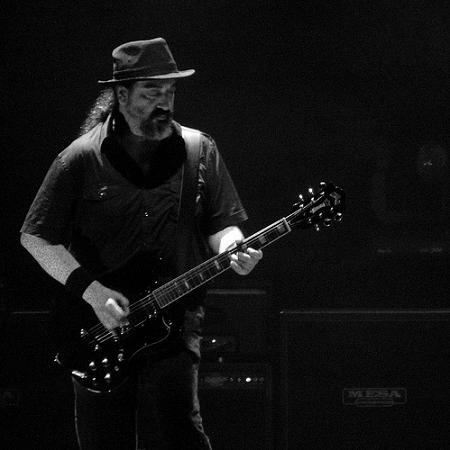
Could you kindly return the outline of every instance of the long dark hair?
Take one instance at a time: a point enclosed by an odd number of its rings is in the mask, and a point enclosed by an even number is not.
[[[114,89],[110,87],[109,88],[103,89],[100,93],[88,112],[86,117],[79,129],[79,136],[80,136],[86,133],[96,126],[97,124],[105,121],[108,116],[117,106],[117,101]]]

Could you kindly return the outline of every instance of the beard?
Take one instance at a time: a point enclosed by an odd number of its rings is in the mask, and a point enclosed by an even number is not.
[[[164,109],[157,107],[150,115],[147,119],[143,121],[140,128],[145,137],[150,140],[161,140],[169,136],[172,125],[173,117],[172,111]]]

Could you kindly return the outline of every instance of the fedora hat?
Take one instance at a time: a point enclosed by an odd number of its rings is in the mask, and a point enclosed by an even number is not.
[[[163,79],[187,77],[193,74],[195,70],[191,69],[180,71],[166,42],[163,38],[156,38],[154,39],[129,42],[121,45],[114,49],[112,53],[113,61],[113,78],[105,81],[98,81],[99,84],[112,84],[124,81],[155,79]]]

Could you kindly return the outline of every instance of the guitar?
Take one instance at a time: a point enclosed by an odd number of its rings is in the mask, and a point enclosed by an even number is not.
[[[167,308],[197,288],[229,269],[230,255],[249,247],[256,249],[261,249],[290,233],[293,228],[303,228],[329,226],[334,222],[342,219],[345,202],[345,196],[343,190],[330,183],[321,183],[320,190],[316,195],[310,188],[308,200],[299,195],[299,202],[293,205],[293,212],[247,238],[235,247],[211,258],[172,280],[154,289],[148,288],[139,298],[130,301],[128,324],[113,330],[106,329],[98,320],[90,306],[82,302],[76,302],[85,310],[81,322],[85,325],[68,332],[71,336],[54,360],[70,371],[74,378],[88,390],[99,393],[113,391],[126,380],[137,355],[146,349],[156,348],[172,334],[173,323],[169,316]]]

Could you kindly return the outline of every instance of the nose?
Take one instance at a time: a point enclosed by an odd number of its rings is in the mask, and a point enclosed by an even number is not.
[[[170,105],[170,99],[168,95],[164,94],[162,94],[159,99],[157,106],[158,106],[164,109],[169,109]]]
[[[158,105],[164,107],[169,108],[173,100],[173,91],[169,89],[165,90],[162,90],[158,98]]]

